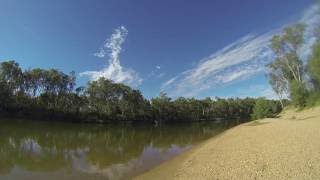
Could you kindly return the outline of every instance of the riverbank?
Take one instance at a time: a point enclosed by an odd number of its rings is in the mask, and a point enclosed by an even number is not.
[[[189,151],[176,157],[145,173],[135,178],[138,179],[320,179],[320,107],[297,112],[293,110],[288,110],[281,114],[279,118],[273,119],[265,119],[243,124],[230,129],[218,136],[210,139]]]

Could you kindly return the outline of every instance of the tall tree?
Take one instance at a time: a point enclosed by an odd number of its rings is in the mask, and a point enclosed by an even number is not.
[[[320,91],[320,44],[319,42],[313,47],[313,51],[312,56],[311,55],[309,62],[308,60],[307,70],[309,74],[314,90],[319,91]]]
[[[19,91],[23,91],[23,74],[21,69],[19,66],[19,64],[14,61],[8,61],[1,63],[0,70],[0,79],[8,84],[9,88],[13,91],[14,94],[18,93]]]
[[[273,68],[273,71],[269,71],[267,74],[267,75],[269,79],[269,83],[274,91],[278,97],[282,108],[284,108],[284,105],[283,100],[288,92],[288,81],[284,76],[283,72],[276,68],[270,67]],[[274,66],[276,64],[270,64],[270,66]]]
[[[285,77],[290,81],[293,79],[298,82],[302,82],[303,64],[300,58],[298,53],[300,49],[304,42],[304,36],[303,38],[305,28],[305,24],[297,24],[291,27],[286,27],[284,30],[283,35],[278,35],[274,36],[271,42],[272,42],[272,49],[275,54],[276,58],[274,62],[277,66],[272,67],[274,68],[280,68],[282,71]]]
[[[158,97],[151,99],[151,104],[154,110],[156,116],[155,118],[161,122],[165,120],[166,120],[167,117],[170,118],[170,111],[172,107],[171,97],[170,99],[165,92],[160,92],[160,93],[159,97]]]
[[[296,90],[301,90],[301,87],[305,86],[304,79],[303,63],[299,56],[299,51],[304,42],[304,36],[305,24],[297,24],[290,27],[285,28],[282,35],[277,35],[272,38],[271,42],[271,46],[273,51],[275,55],[275,60],[271,63],[266,66],[269,68],[269,82],[274,90],[278,95],[283,105],[282,99],[284,94],[289,90],[290,95],[292,99],[297,99],[292,96],[299,94],[299,92],[292,92]],[[295,88],[297,86],[300,88]]]

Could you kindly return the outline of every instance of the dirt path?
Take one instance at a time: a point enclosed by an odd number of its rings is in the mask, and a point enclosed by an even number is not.
[[[266,179],[320,179],[320,108],[306,110],[301,112],[287,111],[277,119],[266,119],[248,123],[235,127],[214,138],[210,139],[204,143],[188,152],[181,155],[136,178],[137,179],[167,179]]]

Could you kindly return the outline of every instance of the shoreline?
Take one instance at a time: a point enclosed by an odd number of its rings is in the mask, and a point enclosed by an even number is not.
[[[293,179],[315,179],[320,178],[320,140],[320,107],[300,111],[286,110],[281,114],[279,118],[269,118],[242,124],[231,128],[214,137],[207,140],[187,151],[134,178],[137,179]]]

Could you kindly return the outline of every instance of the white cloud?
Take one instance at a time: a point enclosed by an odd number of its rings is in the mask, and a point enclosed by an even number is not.
[[[243,98],[248,97],[264,97],[268,99],[278,99],[278,97],[274,91],[272,89],[270,85],[266,84],[259,84],[255,85],[251,85],[248,87],[244,87],[237,90],[237,97]]]
[[[300,21],[301,22],[305,24],[306,24],[305,37],[305,43],[301,49],[300,54],[300,55],[303,60],[306,60],[307,59],[310,54],[311,56],[312,48],[313,44],[316,42],[316,38],[315,33],[316,28],[320,27],[320,19],[319,6],[317,5],[313,5],[311,8],[306,11]]]
[[[94,56],[101,58],[104,58],[107,53],[103,48],[100,48],[98,52],[94,53]]]
[[[164,89],[171,85],[175,82],[178,77],[173,77],[175,78],[172,78],[164,83],[162,85],[162,89]]]
[[[128,30],[123,26],[119,27],[114,32],[109,39],[107,39],[104,45],[100,48],[98,52],[94,53],[94,56],[101,58],[105,58],[106,55],[108,55],[108,66],[103,69],[99,71],[88,71],[80,73],[80,76],[89,76],[92,80],[96,80],[100,78],[100,77],[104,77],[108,79],[110,79],[117,83],[124,83],[129,85],[136,86],[140,85],[142,83],[142,79],[139,76],[134,70],[125,68],[121,66],[120,61],[120,56],[122,49],[122,45],[125,41],[126,38],[128,34]]]
[[[156,76],[157,78],[161,78],[165,76],[167,74],[165,73],[161,73]]]
[[[172,96],[194,96],[205,90],[208,90],[216,86],[236,81],[237,80],[245,78],[263,70],[262,66],[266,63],[271,55],[271,51],[269,49],[269,44],[270,38],[274,35],[274,31],[261,35],[260,36],[248,35],[233,43],[227,46],[221,50],[208,57],[201,60],[195,68],[186,71],[164,83],[162,87],[166,91]]]
[[[156,68],[152,70],[145,79],[145,80],[154,79],[154,78],[159,79],[164,77],[165,75],[166,77],[166,73],[161,71],[161,66],[158,65],[154,67]]]
[[[171,96],[175,97],[180,96],[185,96],[187,97],[200,95],[201,92],[213,89],[217,86],[233,83],[240,80],[243,80],[259,73],[263,73],[265,69],[265,65],[271,61],[273,54],[270,48],[270,40],[275,34],[280,33],[280,29],[278,30],[273,30],[263,34],[257,35],[249,34],[211,55],[199,61],[199,63],[193,68],[185,71],[173,78],[162,84],[162,90],[167,92]],[[313,6],[306,11],[300,21],[305,23],[309,26],[306,31],[306,42],[303,48],[303,55],[306,56],[310,54],[311,48],[314,42],[314,36],[311,29],[315,27],[316,24],[320,22],[319,15],[317,13],[318,6]]]

